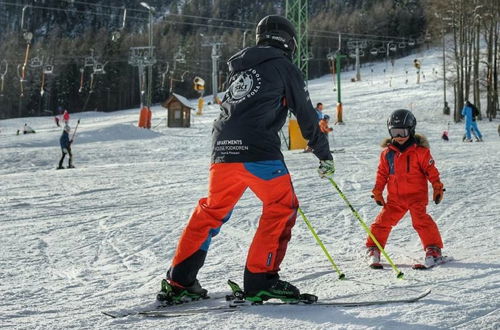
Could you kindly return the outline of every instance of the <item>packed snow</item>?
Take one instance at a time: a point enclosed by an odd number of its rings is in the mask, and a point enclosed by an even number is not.
[[[317,172],[318,161],[311,153],[283,150],[301,207],[346,278],[341,281],[302,219],[298,217],[280,275],[306,292],[317,294],[320,299],[361,300],[409,296],[431,289],[430,295],[415,303],[364,307],[337,307],[294,305],[258,306],[231,313],[208,313],[172,318],[150,318],[139,316],[111,319],[100,312],[140,308],[153,303],[174,252],[178,238],[198,200],[206,195],[210,150],[211,124],[219,112],[216,106],[208,105],[201,116],[193,116],[190,128],[166,128],[166,110],[159,106],[153,108],[153,129],[137,128],[139,109],[107,113],[90,112],[73,114],[70,123],[73,129],[80,118],[73,149],[75,169],[56,170],[60,154],[59,139],[61,132],[51,117],[9,119],[0,121],[0,216],[1,238],[0,279],[0,328],[83,329],[157,329],[162,328],[247,329],[296,328],[307,329],[496,329],[500,328],[500,217],[500,138],[496,130],[500,120],[478,122],[485,142],[462,143],[463,123],[454,124],[452,117],[442,114],[443,100],[440,51],[431,49],[390,63],[382,62],[362,67],[362,81],[352,83],[353,71],[342,73],[342,88],[345,125],[335,125],[330,140],[332,149],[344,148],[345,152],[334,154],[337,169],[334,179],[363,219],[370,224],[381,209],[370,198],[380,151],[379,142],[387,136],[386,119],[393,110],[403,108],[411,109],[417,118],[417,132],[427,136],[446,191],[442,204],[429,203],[428,211],[438,224],[445,244],[443,254],[454,257],[453,261],[428,271],[411,270],[411,264],[423,261],[424,253],[408,215],[392,231],[386,250],[406,276],[399,280],[386,261],[384,270],[371,270],[363,257],[366,233],[330,183],[319,178]],[[238,203],[230,220],[213,240],[205,265],[199,274],[199,280],[212,296],[221,297],[228,293],[227,278],[241,283],[246,254],[261,212],[261,202],[248,191]],[[323,102],[326,113],[335,118],[336,95],[331,75],[308,82],[312,103]],[[15,135],[25,122],[34,128],[37,134]],[[416,85],[415,57],[422,61],[421,83]],[[213,300],[194,304],[189,307],[224,305],[224,301]],[[449,129],[450,142],[441,140],[442,132]],[[451,90],[447,100],[453,101]]]

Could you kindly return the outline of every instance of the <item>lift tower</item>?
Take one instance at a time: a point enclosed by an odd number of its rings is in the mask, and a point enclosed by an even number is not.
[[[306,83],[308,79],[308,64],[309,58],[308,35],[308,0],[286,0],[286,16],[292,23],[295,27],[297,35],[297,47],[294,58],[294,62],[303,73]]]

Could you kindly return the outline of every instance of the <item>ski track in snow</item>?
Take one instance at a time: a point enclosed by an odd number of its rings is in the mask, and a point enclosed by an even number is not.
[[[363,300],[397,293],[399,288],[419,292],[432,287],[432,293],[417,303],[348,308],[344,307],[277,306],[249,308],[235,313],[203,314],[173,318],[147,318],[136,316],[112,320],[100,312],[151,305],[173,254],[178,238],[198,199],[205,196],[210,158],[211,125],[218,112],[216,106],[208,106],[201,117],[194,116],[191,129],[165,128],[165,120],[152,130],[137,129],[138,109],[103,114],[92,112],[72,114],[71,126],[81,119],[73,151],[76,169],[55,171],[60,154],[59,141],[60,129],[55,127],[51,117],[0,120],[0,223],[2,250],[0,261],[0,328],[84,329],[227,328],[260,329],[283,328],[322,329],[496,329],[500,328],[500,250],[498,246],[500,203],[500,139],[496,131],[499,120],[479,122],[485,143],[462,143],[463,123],[454,124],[449,116],[442,115],[442,84],[439,49],[396,60],[394,71],[383,62],[362,68],[362,82],[350,83],[353,72],[342,73],[345,126],[334,126],[330,149],[344,148],[346,152],[334,154],[337,169],[335,180],[360,216],[370,225],[380,209],[370,198],[380,151],[379,142],[387,136],[386,119],[392,110],[410,107],[417,117],[417,131],[427,136],[446,189],[444,201],[439,205],[429,204],[428,211],[438,223],[445,245],[444,253],[454,257],[454,261],[428,271],[412,271],[411,265],[422,260],[423,251],[408,215],[393,229],[386,250],[406,276],[400,281],[389,265],[380,271],[370,270],[363,259],[365,232],[329,182],[318,178],[316,171],[318,163],[313,155],[292,151],[284,151],[301,207],[346,278],[341,282],[299,215],[280,275],[304,291],[318,294],[321,299],[356,299],[355,294],[366,293]],[[248,190],[237,205],[230,220],[213,240],[205,265],[199,275],[200,282],[216,297],[230,291],[225,282],[229,278],[241,283],[246,254],[261,212],[261,202]],[[326,113],[335,118],[336,93],[332,91],[331,75],[309,82],[312,102],[324,102]],[[412,61],[420,57],[426,78],[417,86]],[[30,135],[14,135],[26,121],[38,132]],[[154,107],[153,127],[166,117],[166,109]],[[449,122],[450,143],[439,138]],[[407,85],[405,71],[409,71]]]

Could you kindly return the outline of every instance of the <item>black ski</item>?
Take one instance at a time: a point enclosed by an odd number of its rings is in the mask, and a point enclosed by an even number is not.
[[[318,301],[317,296],[310,294],[301,294],[300,298],[294,301],[282,302],[284,301],[274,300],[255,303],[245,300],[245,296],[239,285],[229,279],[228,283],[233,291],[229,295],[203,299],[176,305],[171,305],[163,306],[156,303],[149,306],[135,308],[127,310],[123,310],[107,312],[103,311],[104,315],[114,318],[118,318],[130,316],[157,317],[179,317],[207,313],[228,313],[251,307],[262,308],[257,306],[266,306],[270,307],[283,305],[292,306],[300,306],[304,307],[308,306],[339,307],[357,307],[404,303],[413,303],[427,296],[432,292],[428,289],[421,293],[413,296],[407,295],[401,298],[386,298],[369,300],[347,301],[326,299]],[[212,306],[205,305],[206,302],[210,302]],[[224,296],[226,301],[221,301]]]
[[[102,314],[114,318],[121,318],[129,316],[140,315],[148,316],[148,313],[155,312],[162,312],[168,314],[176,315],[184,313],[192,314],[191,310],[186,308],[193,308],[193,310],[201,310],[194,307],[200,306],[202,310],[209,310],[213,308],[204,306],[203,302],[210,301],[216,301],[224,298],[227,296],[223,296],[207,297],[204,299],[189,301],[179,304],[172,305],[164,304],[158,301],[151,303],[147,305],[139,306],[126,309],[111,311],[102,311]],[[219,307],[226,307],[226,305],[218,306]]]
[[[332,307],[359,307],[391,304],[404,303],[411,303],[416,302],[430,294],[432,290],[428,289],[420,294],[412,297],[396,299],[386,299],[359,301],[320,301],[313,303],[306,303],[302,302],[293,304],[282,302],[267,301],[261,304],[253,304],[245,300],[231,301],[229,305],[223,306],[208,307],[196,309],[180,310],[176,311],[167,309],[163,310],[154,310],[137,313],[136,315],[152,317],[176,317],[189,316],[197,314],[210,313],[221,313],[234,312],[248,308],[261,308],[286,305],[287,306],[300,306],[304,308],[323,307],[323,308]]]

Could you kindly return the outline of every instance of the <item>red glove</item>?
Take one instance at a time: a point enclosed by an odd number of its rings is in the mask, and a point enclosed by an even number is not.
[[[443,194],[445,190],[443,185],[440,181],[436,181],[438,182],[433,183],[433,202],[434,200],[435,204],[439,204],[442,200],[443,198]]]
[[[371,198],[373,198],[378,205],[381,206],[385,206],[385,202],[384,200],[382,191],[376,190],[378,189],[373,189],[372,192]]]

